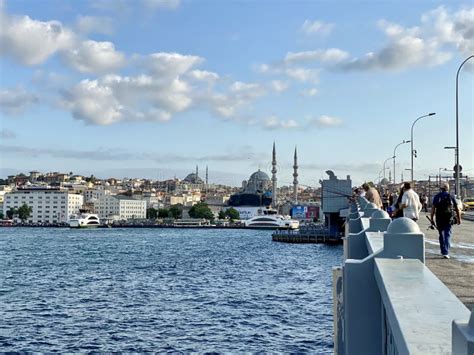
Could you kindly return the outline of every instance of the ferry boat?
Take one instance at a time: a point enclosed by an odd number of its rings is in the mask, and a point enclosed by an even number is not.
[[[97,214],[87,213],[80,213],[80,214],[71,218],[69,222],[70,228],[94,228],[99,226],[100,222],[99,218]]]
[[[256,216],[244,221],[245,227],[250,228],[256,228],[279,229],[299,229],[299,221],[277,214],[275,210],[268,209],[263,211],[263,214]]]

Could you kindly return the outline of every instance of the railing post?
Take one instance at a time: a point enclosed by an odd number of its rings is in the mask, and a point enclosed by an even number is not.
[[[384,248],[381,257],[388,258],[399,258],[401,255],[403,258],[418,259],[423,263],[425,262],[425,253],[424,234],[421,232],[417,223],[410,219],[405,217],[401,217],[392,221],[389,225],[387,230],[384,234]]]

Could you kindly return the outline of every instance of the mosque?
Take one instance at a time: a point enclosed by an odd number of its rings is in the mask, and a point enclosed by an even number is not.
[[[277,182],[277,166],[275,144],[273,142],[271,178],[264,172],[259,169],[250,176],[248,180],[242,182],[242,190],[230,197],[228,205],[239,211],[241,219],[248,219],[258,215],[262,214],[264,209],[271,208],[278,209]],[[296,204],[297,201],[298,179],[297,151],[295,147],[294,157],[293,190],[293,199]]]

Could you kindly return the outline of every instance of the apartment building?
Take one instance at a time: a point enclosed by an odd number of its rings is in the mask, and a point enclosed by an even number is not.
[[[108,195],[103,195],[94,202],[94,211],[98,214],[100,219],[128,220],[131,219],[146,219],[146,201],[140,200],[125,196],[118,195],[114,196]]]
[[[71,216],[78,213],[83,204],[83,195],[72,193],[70,191],[58,188],[38,188],[32,187],[17,190],[6,193],[4,197],[3,210],[4,216],[11,207],[17,209],[25,204],[32,208],[32,213],[27,222],[32,223],[55,223],[68,222]]]

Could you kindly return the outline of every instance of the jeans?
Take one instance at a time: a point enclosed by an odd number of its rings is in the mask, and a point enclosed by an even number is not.
[[[441,252],[442,255],[448,255],[449,253],[450,244],[450,240],[452,232],[452,228],[451,224],[448,224],[438,229],[439,235],[439,240]]]

